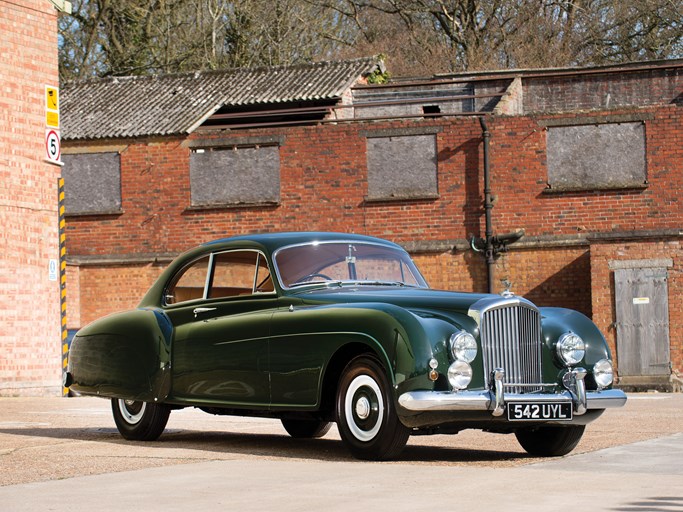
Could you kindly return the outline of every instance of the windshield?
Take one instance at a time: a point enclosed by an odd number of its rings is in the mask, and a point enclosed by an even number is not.
[[[391,285],[421,287],[428,287],[407,253],[403,250],[378,244],[355,242],[324,242],[293,246],[281,249],[274,256],[275,267],[284,288],[292,288],[309,284],[330,282],[335,283],[347,283],[377,285]]]

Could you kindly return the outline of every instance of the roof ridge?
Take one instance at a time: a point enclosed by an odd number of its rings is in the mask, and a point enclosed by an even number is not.
[[[378,57],[340,61],[322,61],[283,66],[246,68],[140,76],[118,77],[111,76],[63,84],[61,99],[63,110],[63,140],[68,140],[128,137],[190,133],[224,105],[236,106],[304,101],[339,101],[345,91],[369,73],[382,66],[382,60]]]
[[[169,73],[159,73],[147,75],[129,75],[117,76],[111,75],[100,77],[93,77],[85,79],[66,81],[61,87],[92,84],[106,82],[131,81],[147,81],[165,79],[189,77],[198,78],[204,76],[223,76],[240,74],[274,72],[282,70],[311,69],[326,67],[338,67],[351,64],[367,64],[378,63],[382,60],[380,56],[372,56],[338,61],[328,60],[319,61],[308,63],[272,66],[240,67],[227,68],[214,70],[203,70]]]

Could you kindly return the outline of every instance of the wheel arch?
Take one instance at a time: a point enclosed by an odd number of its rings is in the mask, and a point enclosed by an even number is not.
[[[325,369],[322,381],[320,403],[320,409],[328,419],[333,419],[334,414],[336,397],[340,380],[344,370],[352,360],[362,356],[370,356],[377,360],[387,374],[389,381],[393,382],[393,372],[385,354],[379,353],[376,347],[356,341],[345,344],[334,353]]]

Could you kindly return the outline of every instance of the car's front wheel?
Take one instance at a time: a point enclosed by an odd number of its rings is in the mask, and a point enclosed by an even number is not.
[[[531,455],[541,457],[549,457],[562,456],[571,452],[578,444],[585,430],[585,426],[582,425],[578,426],[548,427],[542,427],[531,429],[520,430],[515,433],[518,441],[524,450]]]
[[[118,430],[125,439],[141,441],[152,441],[158,439],[166,427],[170,412],[169,408],[163,405],[138,401],[119,399],[113,398],[111,401],[113,416]]]
[[[381,365],[374,358],[362,356],[353,360],[348,364],[341,377],[336,398],[336,410],[338,426],[342,440],[355,457],[368,460],[387,460],[397,456],[403,449],[411,432],[399,421],[390,392],[390,383]]]

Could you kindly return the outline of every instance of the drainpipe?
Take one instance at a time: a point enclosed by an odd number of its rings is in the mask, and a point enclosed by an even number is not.
[[[484,198],[485,220],[485,256],[487,265],[488,281],[488,293],[494,293],[495,255],[494,242],[492,223],[492,215],[493,203],[490,185],[489,143],[491,135],[488,129],[485,117],[481,116],[479,120],[481,126],[483,139],[484,177]]]

